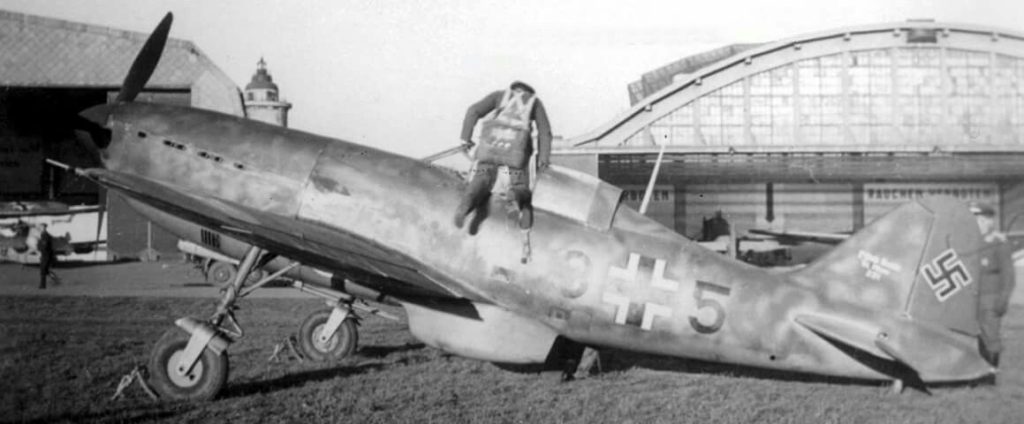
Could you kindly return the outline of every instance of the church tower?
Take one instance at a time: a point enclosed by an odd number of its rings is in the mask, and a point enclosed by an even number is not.
[[[277,85],[273,81],[266,68],[266,63],[262,57],[257,65],[257,69],[250,82],[246,85],[244,95],[244,104],[247,118],[287,127],[287,114],[292,105],[280,99]]]

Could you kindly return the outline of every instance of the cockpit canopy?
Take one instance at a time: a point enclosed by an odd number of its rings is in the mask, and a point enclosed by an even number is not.
[[[622,195],[622,190],[595,177],[579,171],[552,165],[546,171],[538,173],[538,180],[533,194],[532,203],[534,208],[544,210],[578,222],[592,229],[603,231],[610,229],[614,217],[619,206]]]

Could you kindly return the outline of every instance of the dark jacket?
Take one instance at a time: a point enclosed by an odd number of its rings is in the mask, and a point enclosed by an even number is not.
[[[37,244],[37,249],[40,256],[40,263],[45,265],[51,263],[55,259],[54,244],[52,236],[46,231],[41,231]]]
[[[979,312],[988,311],[994,312],[996,316],[1002,316],[1006,313],[1010,299],[1016,283],[1011,248],[1005,237],[1000,234],[991,234],[985,237],[985,246],[980,253],[981,277],[979,284]]]
[[[500,106],[505,93],[504,89],[489,94],[481,100],[470,106],[465,115],[460,139],[467,142],[471,141],[472,134],[478,120],[482,118]],[[530,118],[536,125],[538,136],[537,142],[538,150],[538,162],[549,163],[551,148],[552,134],[549,120],[541,100],[537,98]]]

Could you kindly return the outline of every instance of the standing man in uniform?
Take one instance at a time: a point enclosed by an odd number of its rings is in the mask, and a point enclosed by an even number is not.
[[[981,275],[979,286],[978,309],[978,318],[981,330],[979,341],[981,355],[994,367],[998,367],[1002,346],[1000,335],[1001,318],[1006,314],[1011,294],[1015,286],[1015,275],[1011,249],[1004,234],[996,230],[994,207],[984,203],[972,202],[968,207],[976,217],[984,242],[980,255]]]
[[[547,168],[550,158],[552,134],[549,121],[543,104],[537,97],[533,88],[520,81],[514,81],[508,89],[493,92],[468,108],[462,127],[461,139],[468,150],[474,146],[472,135],[478,121],[482,121],[478,147],[475,154],[476,166],[471,180],[454,214],[454,224],[461,229],[467,215],[485,203],[496,180],[500,166],[507,167],[509,178],[508,198],[519,211],[518,224],[524,235],[524,264],[528,256],[528,230],[532,227],[533,217],[528,165],[533,152],[532,134],[535,124],[537,133],[537,167],[539,172]]]
[[[39,254],[40,262],[40,280],[39,289],[46,289],[47,278],[52,276],[55,283],[59,283],[59,279],[51,269],[56,261],[56,257],[53,244],[54,244],[52,236],[47,231],[47,224],[41,224],[40,229],[40,234],[37,243],[37,250]]]

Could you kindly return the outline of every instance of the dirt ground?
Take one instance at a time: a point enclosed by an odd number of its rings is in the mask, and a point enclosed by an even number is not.
[[[153,343],[182,315],[207,316],[215,303],[214,298],[167,298],[145,295],[130,297],[73,296],[49,291],[43,296],[0,288],[0,339],[0,422],[499,422],[646,423],[650,422],[915,423],[1018,423],[1024,416],[1024,309],[1015,305],[1004,325],[1007,346],[998,387],[933,387],[930,394],[912,390],[895,397],[885,385],[846,382],[607,351],[602,356],[603,374],[590,378],[562,384],[557,373],[525,374],[511,372],[483,362],[451,356],[422,345],[409,334],[404,324],[377,318],[365,319],[360,329],[359,351],[353,356],[333,363],[267,362],[275,345],[294,332],[305,315],[324,306],[321,300],[273,297],[245,301],[238,315],[248,335],[230,348],[230,382],[220,398],[204,403],[154,403],[136,385],[128,389],[126,399],[110,401],[121,375],[146,362]],[[159,274],[144,267],[103,272],[112,280],[125,273]],[[0,286],[13,284],[6,269],[0,268]],[[153,283],[164,290],[183,290],[175,283]],[[399,307],[387,310],[404,318]],[[167,271],[168,281],[176,279]]]

